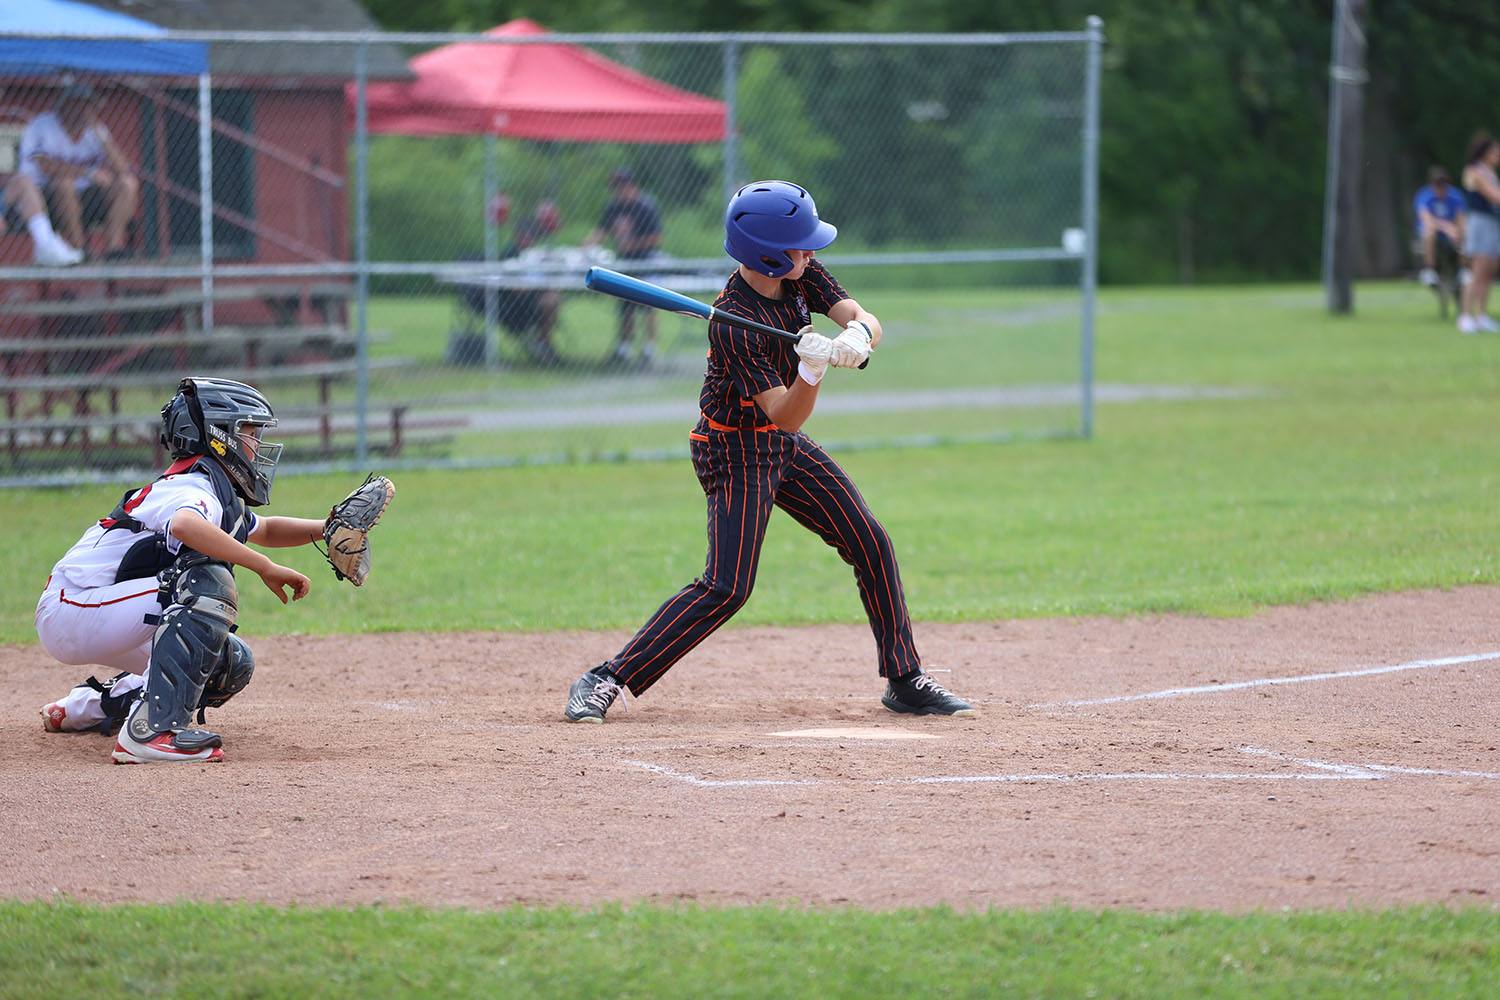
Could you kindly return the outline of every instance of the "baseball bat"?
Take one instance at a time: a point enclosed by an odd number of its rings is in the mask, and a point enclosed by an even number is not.
[[[801,340],[800,335],[719,309],[658,285],[602,267],[594,266],[589,268],[585,278],[586,288],[642,305],[766,334],[795,344]],[[868,358],[860,367],[868,365]]]

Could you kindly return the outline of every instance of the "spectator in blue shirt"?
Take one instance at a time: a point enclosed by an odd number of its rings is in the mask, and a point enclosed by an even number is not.
[[[1436,267],[1439,252],[1461,254],[1464,241],[1465,201],[1463,193],[1453,186],[1448,172],[1442,166],[1433,166],[1428,173],[1428,183],[1418,190],[1414,198],[1416,236],[1420,243],[1423,263],[1419,278],[1422,284],[1435,287],[1439,280]]]

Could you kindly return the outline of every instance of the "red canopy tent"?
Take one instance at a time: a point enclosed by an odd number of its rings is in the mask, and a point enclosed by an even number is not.
[[[579,46],[562,43],[495,44],[466,42],[445,45],[413,58],[408,65],[417,78],[410,82],[373,81],[366,88],[370,132],[419,136],[480,134],[550,141],[684,143],[718,141],[725,137],[726,109],[722,102],[665,84]],[[489,31],[487,36],[498,38],[546,35],[547,30],[530,19],[516,19]]]

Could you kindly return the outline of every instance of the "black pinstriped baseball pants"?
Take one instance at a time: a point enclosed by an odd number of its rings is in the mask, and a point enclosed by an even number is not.
[[[901,677],[917,671],[920,665],[891,540],[843,469],[807,436],[774,430],[713,430],[702,421],[690,437],[693,466],[706,495],[708,550],[703,574],[664,603],[606,667],[635,695],[657,681],[669,668],[731,618],[748,599],[754,584],[761,547],[773,507],[777,505],[832,546],[852,568],[876,642],[880,676]]]

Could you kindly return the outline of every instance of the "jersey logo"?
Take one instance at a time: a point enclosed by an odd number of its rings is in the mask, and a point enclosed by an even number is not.
[[[804,325],[810,321],[810,315],[804,297],[799,293],[795,293],[793,297],[793,303],[796,310],[801,321]]]

